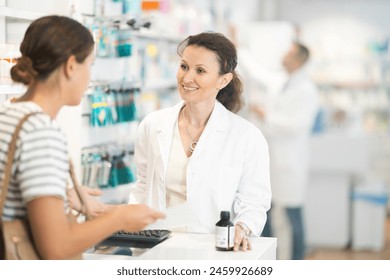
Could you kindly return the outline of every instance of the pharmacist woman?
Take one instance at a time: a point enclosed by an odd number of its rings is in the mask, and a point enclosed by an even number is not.
[[[221,211],[228,210],[235,225],[235,251],[251,249],[249,235],[260,236],[266,221],[266,213],[270,207],[271,196],[268,145],[260,130],[243,118],[235,114],[241,107],[242,84],[235,71],[237,60],[235,45],[220,33],[202,33],[187,38],[178,45],[178,52],[181,59],[177,74],[177,86],[182,101],[175,106],[153,112],[144,118],[139,127],[135,147],[135,161],[137,172],[137,183],[130,195],[130,203],[144,203],[157,210],[162,210],[182,203],[187,202],[195,214],[198,223],[187,225],[187,232],[213,233]]]

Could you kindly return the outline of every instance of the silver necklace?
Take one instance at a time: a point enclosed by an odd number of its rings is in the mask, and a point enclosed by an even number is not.
[[[190,138],[192,142],[189,147],[190,152],[193,153],[197,144],[199,139],[198,140],[194,140],[190,134],[188,130],[186,125],[184,111],[183,112],[183,121],[185,130],[187,134]]]

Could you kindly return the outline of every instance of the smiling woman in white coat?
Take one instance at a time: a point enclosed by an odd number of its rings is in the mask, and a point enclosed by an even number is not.
[[[187,37],[177,48],[181,59],[177,75],[178,90],[182,101],[175,106],[153,112],[144,118],[139,126],[135,148],[135,162],[137,170],[137,183],[130,195],[130,203],[145,203],[155,209],[162,210],[186,202],[193,210],[197,223],[188,224],[185,230],[189,232],[213,233],[221,211],[230,211],[235,227],[234,251],[251,249],[249,236],[260,236],[266,221],[266,213],[269,209],[271,199],[268,145],[260,130],[248,121],[235,114],[241,107],[242,84],[235,71],[237,64],[237,56],[235,46],[222,34],[209,32]]]

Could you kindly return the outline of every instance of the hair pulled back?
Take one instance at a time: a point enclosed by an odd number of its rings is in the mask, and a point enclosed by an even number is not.
[[[233,112],[238,112],[241,108],[243,104],[241,97],[243,86],[241,80],[235,70],[237,63],[237,52],[234,44],[221,33],[209,32],[205,32],[195,35],[189,36],[178,45],[177,51],[180,56],[182,56],[184,49],[188,46],[196,46],[203,47],[215,53],[219,63],[219,74],[222,75],[228,73],[232,73],[233,77],[229,84],[219,91],[216,99],[223,104],[227,109]]]
[[[70,56],[74,55],[78,63],[82,63],[86,59],[93,49],[94,41],[92,36],[88,29],[78,22],[70,18],[63,16],[58,16],[55,15],[42,17],[32,22],[26,31],[22,42],[20,46],[21,57],[16,60],[16,64],[11,69],[11,78],[16,82],[22,83],[26,85],[32,85],[35,81],[39,80],[43,81],[55,70],[67,61]]]

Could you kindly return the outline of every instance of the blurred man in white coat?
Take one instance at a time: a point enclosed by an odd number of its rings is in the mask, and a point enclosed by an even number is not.
[[[304,70],[304,66],[309,58],[309,50],[301,44],[293,43],[283,59],[283,65],[289,77],[281,90],[267,107],[263,107],[251,104],[251,110],[262,120],[264,125],[263,130],[269,143],[271,167],[272,207],[264,234],[278,237],[278,259],[304,259],[305,253],[305,241],[303,217],[303,210],[309,170],[309,138],[319,105],[317,88],[313,82],[309,79]]]

